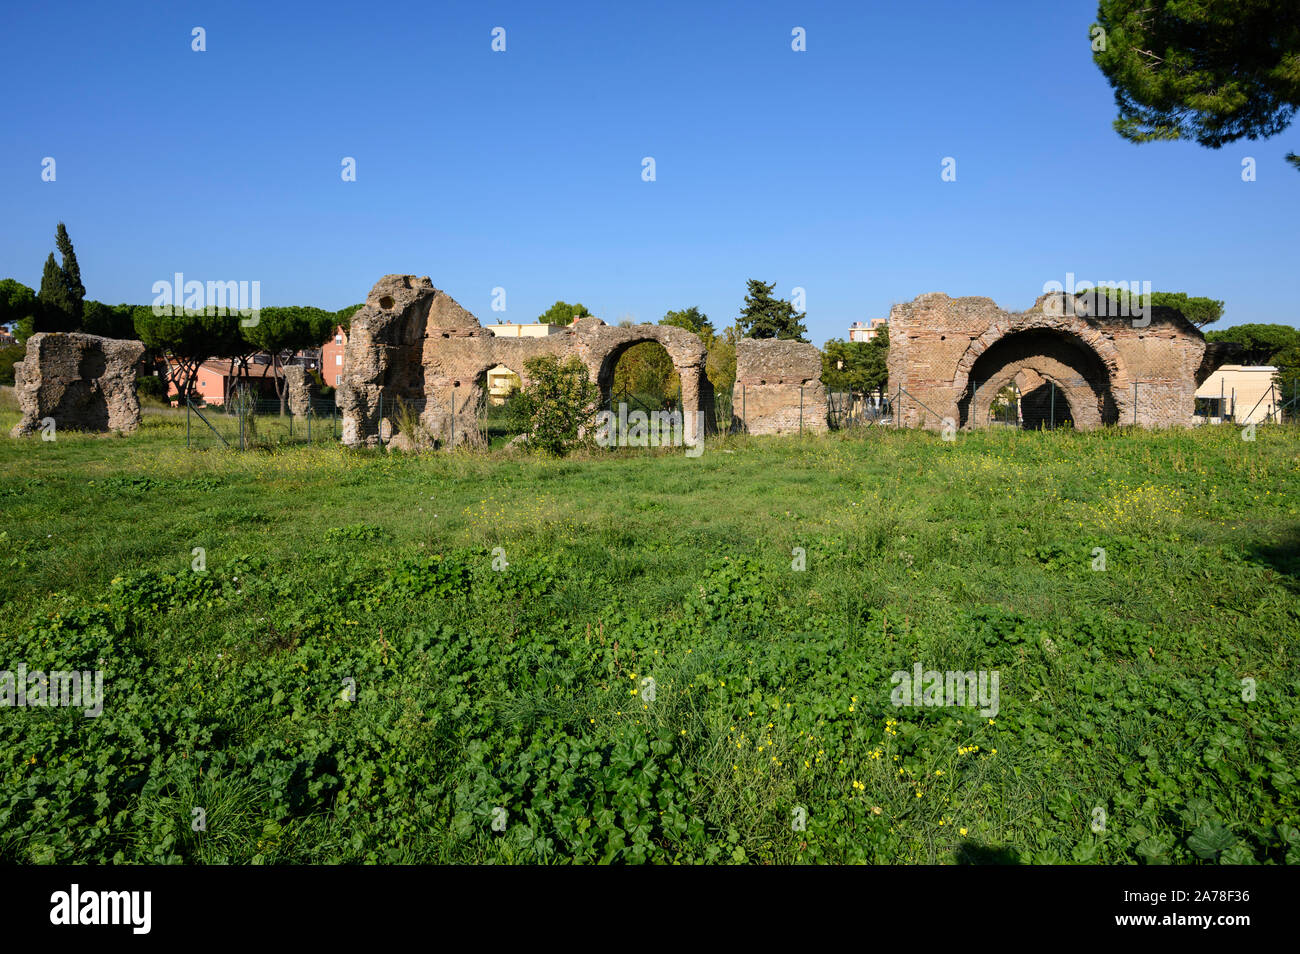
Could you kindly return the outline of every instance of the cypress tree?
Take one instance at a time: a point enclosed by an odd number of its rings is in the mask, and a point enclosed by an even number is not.
[[[79,324],[83,315],[84,301],[86,290],[82,282],[78,262],[64,223],[60,222],[57,226],[56,243],[59,252],[62,257],[62,270],[65,284],[68,290],[72,304],[72,315]]]
[[[79,327],[79,320],[75,317],[73,299],[66,282],[66,276],[56,261],[53,253],[50,253],[45,264],[40,288],[37,296],[38,304],[38,312],[35,323],[35,332],[72,331]]]

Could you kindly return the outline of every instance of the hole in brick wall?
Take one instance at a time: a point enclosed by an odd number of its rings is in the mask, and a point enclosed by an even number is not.
[[[449,339],[450,335],[449,334],[444,332],[442,335],[442,338],[447,339]]]
[[[760,380],[760,385],[766,385],[766,380]]]
[[[946,336],[941,334],[940,339],[942,341],[946,340]]]
[[[459,381],[455,381],[454,383],[454,387],[459,387],[461,386],[461,382]]]
[[[382,296],[379,303],[382,310],[389,310],[393,308],[395,303],[393,298],[390,296]]]

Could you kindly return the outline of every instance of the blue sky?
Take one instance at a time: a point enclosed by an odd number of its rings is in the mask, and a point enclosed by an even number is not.
[[[1096,3],[1060,0],[993,3],[339,3],[8,4],[0,18],[4,121],[0,126],[0,274],[36,287],[59,220],[68,223],[90,298],[146,304],[158,279],[260,280],[263,304],[354,304],[386,272],[425,274],[483,320],[531,321],[555,300],[580,301],[605,320],[657,321],[666,310],[698,305],[721,327],[737,315],[749,277],[805,289],[811,340],[819,343],[926,291],[989,296],[1006,308],[1028,308],[1049,280],[1127,280],[1227,301],[1223,326],[1254,321],[1300,325],[1293,285],[1300,176],[1281,157],[1300,146],[1300,125],[1275,139],[1206,150],[1191,143],[1131,145],[1112,132],[1113,94],[1091,61],[1088,34]],[[342,157],[356,158],[357,182],[341,181]],[[807,52],[791,51],[791,30],[806,28]],[[1257,181],[1241,181],[1244,156],[1257,159]],[[194,26],[206,29],[206,53],[190,50]],[[506,288],[505,315],[490,310],[495,286]],[[41,181],[43,157],[56,158],[57,181]],[[956,182],[941,181],[943,157],[956,158]],[[506,28],[506,52],[490,49],[495,26]],[[642,181],[644,156],[656,159],[656,182]]]

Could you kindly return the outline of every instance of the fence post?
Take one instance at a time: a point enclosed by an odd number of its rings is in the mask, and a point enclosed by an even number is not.
[[[191,422],[190,405],[187,397],[186,400],[186,444],[187,450],[191,445],[191,438],[190,434]]]
[[[748,433],[747,410],[747,385],[742,383],[742,433]]]
[[[378,411],[377,432],[379,447],[383,449],[384,441],[382,430],[383,416],[383,391],[381,390],[379,394]]]
[[[803,432],[803,411],[804,407],[803,400],[803,386],[801,385],[799,389],[800,399],[799,432],[801,436]]]
[[[1054,429],[1055,392],[1055,386],[1054,381],[1050,381],[1051,387],[1051,393],[1050,429]]]
[[[1133,402],[1134,406],[1134,411],[1133,422],[1136,427],[1138,420],[1138,384],[1135,380],[1134,385],[1134,398]]]

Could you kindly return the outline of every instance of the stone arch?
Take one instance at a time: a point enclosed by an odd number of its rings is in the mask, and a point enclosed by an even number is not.
[[[1033,393],[1022,384],[1022,378],[1029,377],[1035,381],[1033,388],[1054,386],[1056,406],[1051,410],[1041,409],[1023,412],[1023,424],[1033,430],[1043,426],[1062,426],[1067,420],[1077,429],[1089,429],[1100,426],[1104,418],[1096,391],[1072,368],[1059,362],[1041,357],[1008,363],[987,381],[981,381],[968,406],[960,408],[974,427],[992,420],[991,405],[998,394],[1010,384],[1016,384],[1024,402],[1026,394]]]
[[[972,339],[957,363],[951,391],[956,396],[960,427],[976,426],[987,418],[987,409],[997,391],[987,387],[993,381],[1003,388],[1020,370],[1032,370],[1055,383],[1063,391],[1071,407],[1076,427],[1085,428],[1117,422],[1125,405],[1130,381],[1123,361],[1109,335],[1072,314],[1050,314],[1041,309],[1012,316],[1009,322],[995,323],[982,334]]]
[[[1026,368],[1015,374],[1014,383],[1019,394],[1020,412],[1020,426],[1027,429],[1074,428],[1076,416],[1067,392],[1057,381],[1032,368]]]
[[[687,330],[676,327],[644,324],[627,327],[612,327],[595,318],[582,318],[574,326],[579,342],[580,353],[598,387],[602,404],[608,404],[614,371],[620,356],[631,346],[649,341],[660,344],[668,354],[681,385],[681,405],[687,442],[692,443],[698,439],[697,429],[702,425],[705,434],[716,433],[713,388],[705,373],[707,352],[700,338]]]
[[[630,339],[614,346],[605,354],[594,376],[600,391],[602,404],[607,404],[610,397],[617,365],[624,354],[632,348],[642,344],[655,344],[662,348],[672,362],[674,372],[681,381],[681,371],[677,363],[664,345],[654,335],[648,335],[635,339]]]

